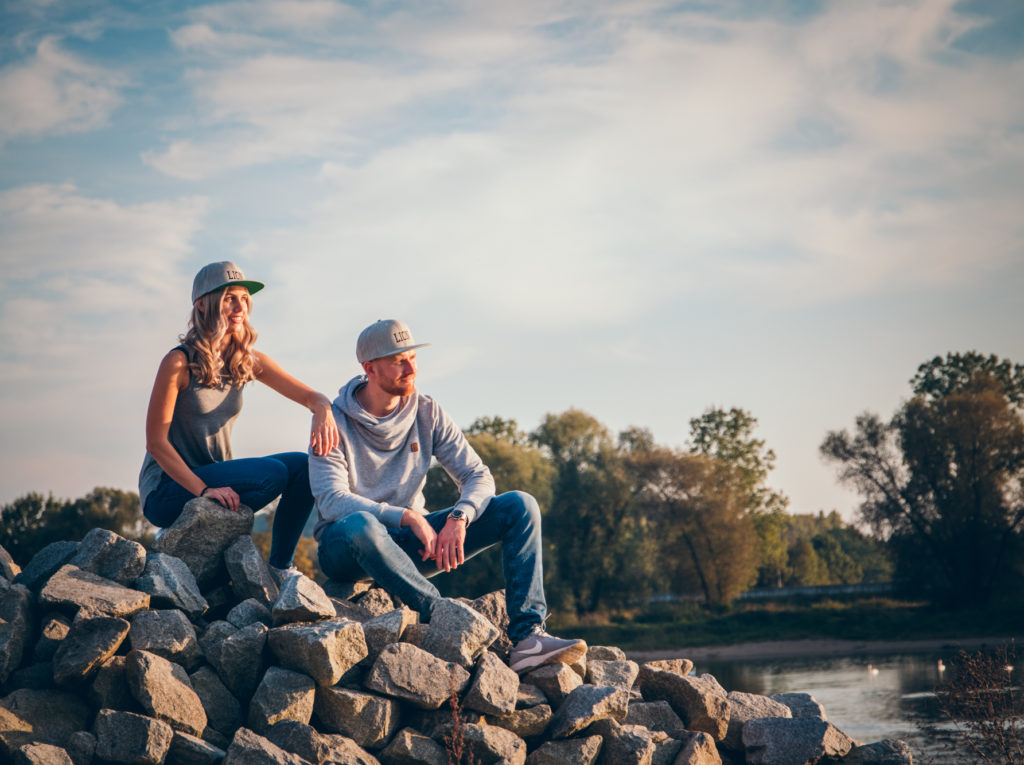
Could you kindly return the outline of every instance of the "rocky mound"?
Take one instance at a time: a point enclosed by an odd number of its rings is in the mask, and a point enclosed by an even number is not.
[[[763,696],[725,691],[711,675],[691,676],[692,663],[684,659],[637,664],[615,647],[593,647],[577,665],[545,665],[520,678],[505,665],[507,616],[500,591],[474,601],[445,600],[436,607],[428,625],[376,586],[330,583],[325,589],[303,576],[276,582],[251,540],[252,511],[233,513],[212,502],[196,498],[148,552],[140,545],[103,530],[93,530],[80,542],[59,542],[42,549],[22,571],[0,547],[0,761],[70,765],[113,763],[345,765],[447,765],[460,762],[548,765],[605,764],[703,765],[713,763],[911,763],[905,743],[892,741],[860,746],[827,721],[823,708],[806,694]]]

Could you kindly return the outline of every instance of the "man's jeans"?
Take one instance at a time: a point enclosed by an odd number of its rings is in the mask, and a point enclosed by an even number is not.
[[[230,460],[192,468],[193,472],[212,488],[231,487],[240,497],[241,503],[256,511],[267,505],[276,497],[281,496],[274,518],[269,564],[283,570],[291,565],[296,547],[314,504],[309,483],[307,454],[300,452],[289,452],[262,458],[249,458]],[[157,488],[145,500],[144,516],[157,527],[169,527],[182,512],[184,504],[196,496],[165,474]]]
[[[425,621],[429,619],[431,606],[440,596],[438,589],[425,578],[440,573],[433,560],[421,561],[422,545],[409,527],[388,528],[369,512],[355,512],[325,527],[319,539],[319,559],[321,568],[329,578],[345,581],[372,580],[419,612]],[[501,542],[507,606],[510,619],[508,637],[514,643],[526,637],[536,625],[542,624],[546,615],[546,605],[543,588],[540,509],[535,499],[524,492],[509,492],[492,498],[486,507],[467,528],[463,554],[468,559],[497,543]],[[446,509],[425,515],[435,532],[441,532],[452,509]]]

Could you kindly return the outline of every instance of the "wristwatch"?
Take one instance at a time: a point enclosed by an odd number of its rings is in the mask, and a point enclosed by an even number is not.
[[[461,520],[466,521],[468,526],[468,519],[466,513],[463,509],[459,508],[455,508],[450,512],[449,518],[457,521]]]

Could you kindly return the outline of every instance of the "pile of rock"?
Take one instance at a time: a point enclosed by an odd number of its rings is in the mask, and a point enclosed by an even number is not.
[[[507,616],[501,592],[473,601],[444,600],[435,607],[429,625],[375,586],[329,583],[325,589],[303,576],[276,583],[251,539],[252,512],[233,513],[197,498],[151,550],[105,530],[93,530],[80,542],[58,542],[43,549],[21,571],[0,547],[0,761],[73,765],[100,763],[234,763],[446,765],[457,762],[563,765],[578,763],[694,765],[709,763],[911,763],[910,753],[901,741],[860,746],[828,722],[823,709],[806,693],[767,697],[725,691],[711,675],[691,676],[692,663],[684,659],[636,664],[615,647],[593,647],[577,665],[545,665],[520,678],[505,664]]]

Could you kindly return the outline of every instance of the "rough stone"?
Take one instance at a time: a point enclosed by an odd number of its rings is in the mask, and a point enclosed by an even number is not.
[[[449,699],[453,691],[462,692],[470,680],[470,674],[458,664],[446,662],[422,649],[405,643],[396,643],[385,648],[374,663],[365,683],[367,688],[387,695],[406,700],[419,707],[426,709],[436,709]]]
[[[141,576],[136,580],[135,589],[150,594],[152,606],[160,608],[176,608],[182,610],[192,619],[198,618],[208,610],[209,604],[202,594],[191,570],[180,558],[164,553],[152,552],[147,555],[145,568]]]
[[[370,618],[384,614],[394,609],[396,604],[390,595],[381,587],[374,585],[365,591],[355,602],[370,615]]]
[[[72,624],[67,636],[61,642],[54,655],[53,664],[53,674],[55,683],[59,685],[75,685],[84,681],[94,674],[106,661],[114,655],[128,634],[130,627],[129,622],[123,619],[109,616],[96,616],[76,619]]]
[[[226,752],[222,765],[313,765],[306,760],[277,746],[268,739],[244,727],[236,732]]]
[[[590,659],[588,654],[586,666],[586,679],[588,683],[599,686],[611,686],[629,690],[633,685],[639,673],[639,665],[631,660],[604,660]]]
[[[337,599],[343,601],[347,601],[356,598],[369,590],[373,585],[371,580],[362,581],[346,582],[334,580],[328,580],[323,587],[326,594],[333,599]]]
[[[364,623],[375,617],[375,614],[359,605],[351,602],[337,599],[332,597],[331,602],[335,610],[335,616],[339,618],[343,618],[361,623]]]
[[[84,731],[77,731],[68,737],[64,747],[70,756],[75,765],[90,765],[93,761],[97,744],[96,736],[92,732]]]
[[[13,559],[4,547],[0,544],[0,575],[9,581],[13,581],[17,575],[21,574],[21,568]]]
[[[96,671],[89,686],[87,697],[94,708],[99,709],[107,708],[142,713],[143,711],[132,695],[128,686],[125,673],[126,659],[125,655],[114,655],[100,665]]]
[[[525,680],[540,689],[552,705],[557,705],[574,690],[584,684],[582,678],[566,664],[549,664],[540,667],[530,672],[525,676]]]
[[[661,731],[671,736],[676,737],[683,733],[686,729],[682,720],[667,701],[655,701],[653,702],[634,702],[629,705],[628,712],[622,723],[626,724],[641,725],[652,731]]]
[[[512,713],[515,709],[520,677],[512,670],[494,653],[484,652],[478,660],[471,686],[462,703],[466,707],[491,715],[502,715]]]
[[[260,622],[270,627],[273,623],[270,608],[255,598],[249,598],[234,606],[225,617],[226,621],[240,629],[253,623]]]
[[[670,671],[649,668],[641,673],[640,688],[645,700],[652,701],[663,700],[668,701],[690,730],[710,733],[718,741],[723,740],[727,734],[730,710],[725,691],[711,675],[705,674],[698,677],[682,676]]]
[[[168,765],[217,765],[224,759],[225,751],[221,748],[200,738],[178,731],[174,731],[167,758]]]
[[[25,654],[25,642],[31,629],[33,594],[26,586],[19,584],[8,584],[5,579],[0,581],[4,584],[0,591],[0,684],[4,683],[10,675],[21,663]]]
[[[367,656],[367,648],[362,625],[341,618],[321,622],[289,624],[271,629],[267,635],[270,648],[282,666],[308,674],[322,685],[329,686],[337,684],[345,673]]]
[[[588,663],[592,661],[622,661],[627,659],[625,652],[620,648],[613,646],[596,646],[589,646],[586,654]]]
[[[251,509],[242,504],[237,512],[228,509],[213,500],[198,497],[186,503],[181,514],[151,546],[154,551],[169,554],[181,559],[193,574],[199,587],[204,589],[226,575],[223,553],[232,542],[241,535],[250,535],[253,525],[253,514]]]
[[[582,731],[588,726],[599,719],[609,718],[620,721],[626,717],[628,705],[629,695],[625,690],[609,687],[600,687],[589,685],[581,685],[570,693],[558,708],[548,728],[548,734],[551,739],[567,738]]]
[[[42,621],[39,638],[34,649],[34,657],[39,661],[51,661],[62,640],[67,636],[71,627],[71,619],[59,614],[52,614]],[[0,673],[0,680],[2,680],[2,673]]]
[[[641,664],[640,679],[642,685],[644,678],[644,668],[650,671],[661,671],[670,672],[678,675],[685,676],[689,675],[693,670],[694,665],[691,660],[683,658],[655,660]]]
[[[904,741],[889,739],[870,744],[855,746],[842,760],[843,765],[913,765],[911,749]]]
[[[790,708],[793,718],[810,718],[827,721],[827,717],[824,707],[810,694],[798,692],[771,694],[769,698],[785,705]]]
[[[141,650],[132,650],[127,654],[126,667],[126,679],[132,694],[148,715],[167,723],[177,730],[200,736],[207,725],[207,718],[201,702],[194,690],[184,668],[150,652]]]
[[[13,761],[14,765],[74,765],[72,759],[64,748],[49,744],[33,743],[21,746],[14,752]]]
[[[525,739],[532,739],[542,735],[551,721],[553,714],[551,707],[545,703],[517,710],[503,715],[494,715],[486,717],[489,723],[506,729]]]
[[[743,751],[742,730],[747,720],[772,717],[789,718],[793,716],[789,707],[778,701],[762,695],[734,691],[727,694],[727,699],[730,709],[730,713],[727,733],[725,739],[721,743],[724,748],[735,751]]]
[[[507,608],[504,590],[497,590],[466,602],[471,608],[489,620],[499,631],[499,637],[490,645],[489,649],[497,654],[503,659],[507,660],[511,647],[511,643],[507,636],[507,629],[510,623]]]
[[[337,618],[336,610],[332,601],[314,581],[304,576],[288,577],[281,585],[280,593],[271,610],[274,626],[292,622],[313,622]]]
[[[704,732],[700,732],[690,738],[684,745],[675,760],[674,765],[721,765],[722,759],[712,736]]]
[[[181,610],[151,610],[137,613],[131,618],[131,627],[128,637],[132,649],[145,650],[191,669],[202,658],[194,627]]]
[[[598,760],[599,765],[651,765],[656,748],[651,732],[642,726],[623,725],[613,719],[606,718],[595,721],[587,731],[602,736],[603,743]]]
[[[375,661],[380,652],[389,644],[399,642],[407,627],[418,622],[418,613],[406,607],[402,607],[363,622],[363,628],[368,655],[370,662]]]
[[[57,608],[67,611],[77,612],[87,616],[96,615],[119,617],[127,617],[150,606],[150,595],[125,587],[117,583],[68,564],[64,566],[49,579],[39,595],[40,606]]]
[[[602,736],[596,735],[559,741],[547,741],[528,756],[526,761],[527,765],[594,765],[599,755],[603,742]]]
[[[516,707],[520,709],[541,704],[549,703],[547,697],[539,687],[521,680],[517,692]]]
[[[527,743],[510,731],[495,726],[475,724],[462,725],[462,733],[465,749],[469,757],[484,765],[495,763],[504,763],[508,765],[524,765],[527,754]]]
[[[744,725],[742,737],[746,753],[746,761],[752,765],[763,763],[767,765],[805,765],[818,762],[823,757],[837,758],[846,755],[853,747],[855,742],[830,723],[813,718],[764,718],[750,720]]]
[[[448,760],[445,750],[437,743],[430,738],[420,734],[409,728],[404,728],[396,734],[389,744],[381,753],[381,759],[389,765],[448,765]]]
[[[317,686],[315,693],[314,711],[324,729],[350,737],[361,746],[374,749],[383,747],[398,729],[400,720],[400,706],[396,701],[371,694],[338,687]]]
[[[173,738],[173,730],[167,723],[147,716],[117,710],[103,709],[97,715],[93,730],[97,740],[95,754],[102,760],[118,763],[137,763],[141,765],[156,765],[163,763]]]
[[[146,560],[146,550],[139,542],[130,541],[111,531],[100,528],[94,528],[84,535],[68,564],[126,586],[135,581],[144,571]]]
[[[222,682],[214,670],[207,666],[203,666],[190,675],[190,681],[194,690],[199,698],[207,717],[207,724],[225,736],[231,736],[244,722],[241,705]]]
[[[235,631],[220,641],[212,643],[209,650],[204,642],[203,648],[208,662],[214,667],[222,681],[237,698],[249,699],[260,682],[265,668],[263,655],[268,633],[266,625],[258,622]]]
[[[239,600],[253,598],[269,606],[277,600],[279,592],[278,586],[250,535],[246,534],[238,537],[228,545],[224,552],[224,560],[235,596]]]
[[[38,591],[50,578],[54,574],[70,560],[77,550],[78,543],[73,541],[57,541],[47,545],[35,554],[23,570],[13,578],[12,582],[24,585],[34,592]]]
[[[454,662],[464,667],[471,667],[476,660],[499,636],[499,629],[486,618],[467,605],[455,600],[444,598],[434,603],[428,628],[421,647],[428,652],[446,661]]]
[[[290,720],[308,724],[311,718],[314,706],[315,684],[312,678],[305,674],[277,667],[270,667],[266,672],[249,705],[248,724],[252,730],[265,735],[272,725],[285,720]]]
[[[321,734],[310,726],[294,721],[283,721],[272,726],[266,736],[270,741],[284,750],[295,754],[312,763],[323,763],[327,765],[379,765],[378,760],[363,749],[351,739],[338,734]]]

